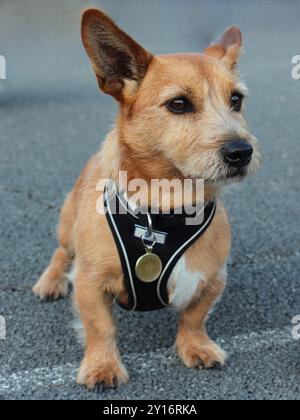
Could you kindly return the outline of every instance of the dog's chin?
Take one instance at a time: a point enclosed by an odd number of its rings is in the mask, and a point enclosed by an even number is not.
[[[225,179],[229,180],[227,181],[233,180],[231,181],[239,180],[243,180],[246,176],[247,178],[248,172],[248,167],[243,167],[245,168],[239,168],[230,170],[227,177]]]
[[[241,182],[249,175],[249,170],[248,166],[243,168],[226,168],[228,169],[224,173],[220,173],[220,175],[213,179],[207,179],[206,182],[211,185],[214,185],[219,187]]]

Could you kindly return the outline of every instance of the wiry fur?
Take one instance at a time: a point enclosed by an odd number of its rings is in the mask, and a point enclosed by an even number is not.
[[[259,155],[255,137],[250,133],[242,112],[233,112],[230,106],[231,93],[236,90],[244,91],[237,70],[237,62],[241,51],[242,37],[238,27],[229,28],[218,43],[209,47],[204,54],[184,54],[161,56],[154,56],[141,47],[120,29],[101,11],[89,10],[84,14],[82,28],[83,41],[93,65],[101,89],[115,97],[120,102],[120,112],[114,129],[107,137],[100,150],[86,166],[68,197],[62,210],[58,234],[60,245],[48,268],[34,288],[34,292],[41,298],[57,298],[65,294],[67,281],[65,274],[71,262],[75,262],[74,302],[83,323],[86,341],[86,351],[78,376],[78,382],[92,389],[98,384],[113,387],[128,381],[128,375],[122,364],[116,342],[116,328],[112,315],[112,305],[115,297],[126,303],[127,299],[119,257],[111,232],[105,217],[96,211],[96,203],[102,203],[102,195],[96,188],[100,179],[107,178],[117,181],[119,170],[128,171],[128,181],[139,177],[149,183],[153,179],[169,179],[202,178],[206,181],[205,196],[207,201],[218,195],[220,186],[254,172],[259,165]],[[187,299],[182,299],[182,311],[176,343],[179,355],[187,367],[213,367],[217,364],[224,364],[226,355],[207,335],[205,324],[210,310],[221,297],[226,281],[226,273],[224,269],[230,250],[231,240],[230,227],[225,209],[219,201],[216,215],[209,229],[186,253],[184,258],[186,270],[195,282],[192,292]],[[226,164],[220,151],[225,144],[237,138],[243,138],[253,146],[254,152],[251,164],[242,171],[232,168]],[[194,103],[195,112],[184,115],[173,115],[164,104],[176,96],[184,96]],[[171,297],[177,282],[175,269],[175,286],[170,288]],[[184,281],[184,274],[180,271],[180,282]],[[199,272],[199,283],[195,279]]]

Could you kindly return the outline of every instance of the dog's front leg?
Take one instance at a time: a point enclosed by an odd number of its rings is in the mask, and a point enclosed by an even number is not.
[[[115,388],[128,381],[128,374],[121,361],[119,352],[116,341],[116,327],[113,319],[112,312],[113,297],[104,291],[95,274],[90,275],[79,271],[75,283],[75,303],[79,311],[86,333],[86,349],[85,356],[81,364],[77,379],[78,384],[84,385],[91,390],[96,387],[103,388]]]
[[[226,354],[221,348],[208,337],[205,324],[210,310],[223,293],[225,287],[226,279],[220,275],[209,282],[207,287],[202,292],[200,299],[182,313],[179,323],[179,329],[176,344],[179,355],[185,365],[189,368],[211,368],[224,365],[226,360]]]

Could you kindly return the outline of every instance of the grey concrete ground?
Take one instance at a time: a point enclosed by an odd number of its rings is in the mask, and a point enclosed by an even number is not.
[[[300,52],[300,2],[280,0],[197,0],[101,0],[92,2],[81,0],[0,0],[0,51],[7,59],[7,81],[0,81],[0,242],[0,312],[7,320],[7,341],[0,341],[0,399],[142,399],[146,398],[161,399],[299,399],[299,343],[291,338],[291,319],[300,312],[299,283],[300,253],[300,190],[300,143],[299,116],[300,82],[291,78],[291,58]],[[80,41],[79,29],[81,9],[92,4],[102,6],[126,29],[155,53],[175,51],[200,51],[229,24],[238,23],[244,31],[246,51],[241,68],[250,89],[248,114],[254,133],[259,137],[264,157],[264,166],[258,175],[243,184],[229,189],[224,196],[233,226],[234,244],[229,270],[230,282],[224,298],[211,318],[209,328],[212,337],[220,341],[231,356],[224,371],[188,371],[179,362],[172,349],[175,336],[177,315],[172,310],[148,314],[129,314],[116,308],[119,325],[120,347],[131,376],[129,386],[101,395],[87,391],[76,385],[74,380],[82,352],[72,330],[72,312],[70,299],[52,303],[39,303],[31,293],[31,287],[47,264],[56,244],[55,229],[61,204],[89,155],[95,151],[113,121],[116,108],[111,99],[99,94]]]

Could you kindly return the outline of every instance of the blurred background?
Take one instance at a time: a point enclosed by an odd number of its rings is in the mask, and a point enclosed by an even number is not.
[[[0,0],[0,54],[6,57],[8,79],[0,81],[0,312],[7,320],[7,341],[0,341],[0,398],[144,398],[299,399],[299,344],[291,336],[291,319],[300,313],[299,275],[300,263],[299,183],[300,173],[299,104],[300,82],[292,78],[292,57],[300,54],[300,1],[295,0],[143,0]],[[113,123],[117,107],[111,98],[99,93],[95,79],[81,42],[80,33],[81,10],[92,6],[102,8],[145,47],[155,53],[201,51],[229,25],[238,24],[243,31],[246,51],[241,61],[241,72],[250,89],[247,114],[253,133],[260,139],[265,164],[257,176],[226,191],[224,195],[233,227],[234,245],[229,267],[230,281],[223,300],[214,313],[209,324],[210,334],[220,341],[230,354],[230,360],[223,372],[200,372],[188,371],[182,367],[172,350],[176,330],[177,314],[171,311],[148,314],[129,314],[116,309],[120,327],[120,347],[132,377],[129,386],[104,395],[90,394],[73,384],[82,352],[71,329],[72,312],[70,300],[41,305],[32,295],[30,289],[47,264],[56,245],[55,228],[62,203],[85,162],[97,148]]]

